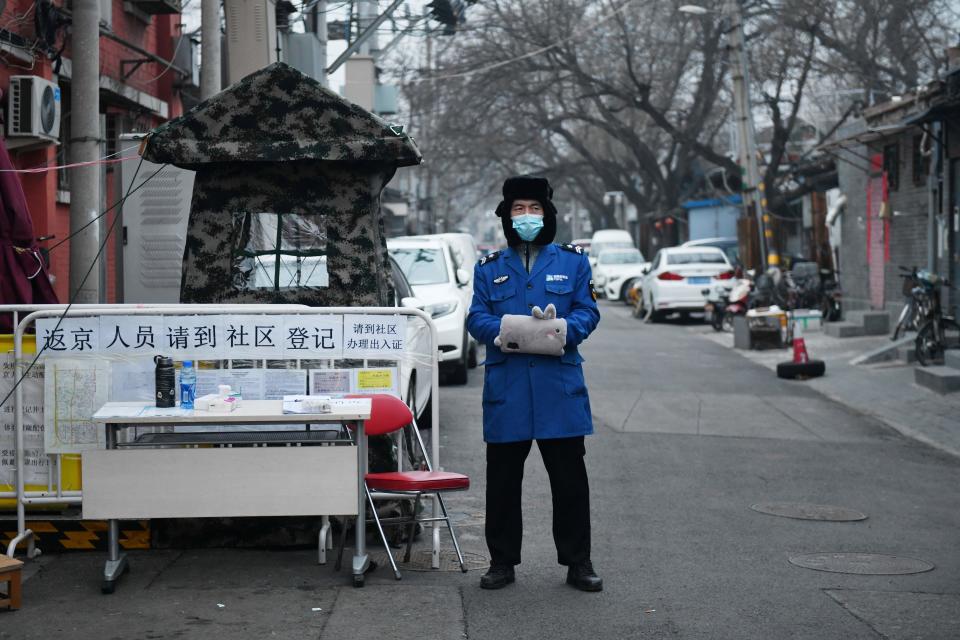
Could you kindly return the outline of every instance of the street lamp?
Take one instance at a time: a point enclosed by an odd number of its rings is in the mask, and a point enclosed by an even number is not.
[[[757,163],[755,131],[749,97],[749,72],[743,23],[742,6],[738,0],[725,0],[723,13],[730,17],[733,23],[729,31],[731,42],[731,47],[737,51],[739,64],[733,67],[734,102],[739,142],[738,154],[740,163],[746,170],[747,186],[743,189],[747,197],[744,202],[745,210],[748,215],[752,204],[758,224],[760,256],[763,264],[773,266],[779,264],[779,255],[773,251],[768,254],[767,239],[772,237],[772,232],[766,229],[767,218],[763,212],[763,186],[761,182]],[[698,5],[683,5],[677,10],[689,14],[703,16],[715,11]],[[752,193],[757,189],[762,193]]]

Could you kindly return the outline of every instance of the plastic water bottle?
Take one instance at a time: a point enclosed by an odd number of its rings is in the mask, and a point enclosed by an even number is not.
[[[180,379],[180,407],[184,409],[193,409],[196,389],[196,372],[191,361],[183,361]]]

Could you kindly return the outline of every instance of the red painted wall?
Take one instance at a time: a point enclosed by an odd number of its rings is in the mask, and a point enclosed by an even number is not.
[[[122,61],[141,58],[140,54],[102,35],[100,41],[100,73],[168,103],[170,119],[182,114],[182,104],[174,85],[176,74],[157,63],[151,62],[143,64],[127,78],[123,78]],[[57,172],[52,170],[44,173],[20,175],[37,236],[55,235],[57,239],[44,243],[49,249],[69,236],[69,205],[56,203]],[[123,0],[112,0],[112,30],[119,37],[166,60],[170,60],[175,48],[173,37],[179,34],[180,14],[154,15],[149,25],[123,10]],[[0,19],[0,26],[32,42],[36,39],[33,18],[34,0],[9,0]],[[35,58],[33,65],[26,64],[9,55],[0,53],[0,87],[4,92],[4,112],[6,107],[6,96],[10,75],[36,75],[49,79],[53,77],[52,64],[42,56]],[[54,287],[61,301],[68,302],[69,272],[69,240],[51,250],[50,257]],[[50,145],[38,150],[25,151],[11,150],[14,166],[21,169],[56,165],[59,146]],[[101,93],[101,112],[137,118],[138,128],[146,130],[162,123],[162,118],[117,103]],[[118,302],[116,258],[122,233],[117,226],[104,251],[107,259],[107,279],[104,284],[108,302]],[[115,202],[120,172],[110,167],[106,177],[105,201],[108,207]],[[71,59],[69,40],[62,55]],[[114,211],[107,215],[107,228],[114,220]],[[69,85],[63,84],[64,92],[69,91]],[[96,269],[90,276],[97,277]]]

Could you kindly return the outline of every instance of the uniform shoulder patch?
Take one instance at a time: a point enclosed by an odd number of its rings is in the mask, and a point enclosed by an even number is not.
[[[579,254],[583,254],[583,246],[578,245],[566,243],[564,244],[560,244],[558,245],[561,249]]]
[[[500,251],[496,251],[487,255],[480,259],[480,265],[484,265],[488,262],[494,261],[500,257],[501,253]]]

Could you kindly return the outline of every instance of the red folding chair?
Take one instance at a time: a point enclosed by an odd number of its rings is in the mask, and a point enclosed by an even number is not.
[[[386,394],[350,395],[354,398],[370,398],[372,402],[371,417],[364,424],[366,437],[393,433],[410,424],[423,456],[426,470],[366,473],[365,478],[365,490],[372,514],[397,580],[402,579],[384,532],[383,526],[408,526],[406,549],[403,562],[409,562],[413,537],[417,523],[444,521],[447,526],[463,572],[467,571],[455,533],[441,494],[445,492],[467,490],[470,483],[468,476],[453,472],[433,471],[427,452],[411,411],[398,397]],[[410,517],[379,518],[374,502],[378,494],[392,494],[384,497],[393,497],[397,494],[414,497],[415,501]],[[418,517],[417,513],[423,494],[436,494],[442,517]]]

